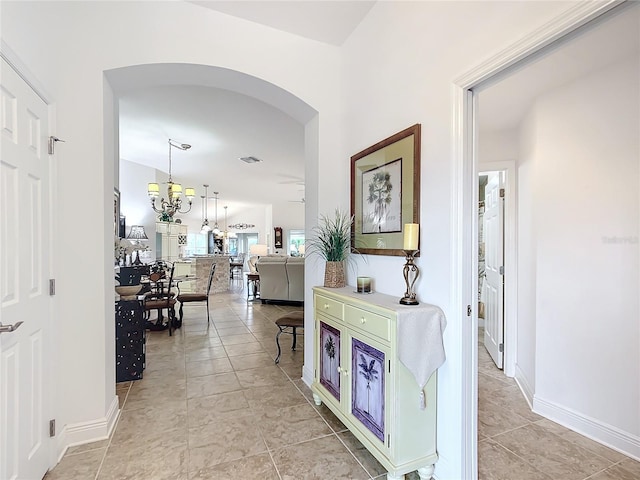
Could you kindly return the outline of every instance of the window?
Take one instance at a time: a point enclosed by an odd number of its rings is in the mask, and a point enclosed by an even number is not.
[[[304,255],[305,235],[304,230],[290,230],[289,233],[288,249],[288,253],[292,256],[300,256]]]
[[[229,236],[227,240],[228,250],[229,255],[233,256],[237,256],[238,254],[238,238],[234,236],[234,237]]]
[[[194,255],[198,255],[207,254],[207,235],[202,234],[198,233],[187,233],[187,243],[184,250],[184,256],[189,257]]]

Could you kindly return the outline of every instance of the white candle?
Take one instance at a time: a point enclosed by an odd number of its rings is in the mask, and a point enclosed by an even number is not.
[[[419,228],[419,224],[410,223],[404,225],[404,250],[417,250],[418,248]]]

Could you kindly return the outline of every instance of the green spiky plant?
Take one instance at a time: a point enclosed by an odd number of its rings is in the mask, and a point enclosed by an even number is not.
[[[343,263],[351,259],[349,255],[352,251],[351,244],[351,228],[354,218],[346,213],[336,209],[333,216],[321,215],[319,218],[319,224],[313,228],[313,236],[307,242],[309,247],[308,251],[321,257],[326,260],[327,264],[325,268],[325,286],[330,287],[344,287],[346,283]]]
[[[333,218],[325,215],[320,215],[319,220],[319,224],[313,228],[314,237],[307,239],[308,251],[319,255],[327,261],[332,262],[340,262],[348,260],[349,254],[351,251],[351,226],[355,218],[336,208]]]

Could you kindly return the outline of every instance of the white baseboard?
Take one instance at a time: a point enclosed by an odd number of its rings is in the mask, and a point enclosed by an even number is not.
[[[61,432],[56,435],[57,445],[56,443],[57,459],[58,463],[70,447],[107,439],[111,434],[115,426],[120,413],[118,397],[114,395],[114,398],[105,417],[90,421],[65,425]]]
[[[313,382],[314,375],[313,368],[309,366],[308,368],[306,364],[303,367],[303,374],[302,379],[306,385],[310,387]]]
[[[448,458],[444,458],[440,456],[435,464],[435,469],[432,478],[435,480],[450,478],[448,479],[459,478],[460,476],[460,470],[461,466],[460,461],[450,462]],[[457,474],[454,472],[458,472]]]
[[[533,409],[533,403],[534,395],[533,390],[526,377],[522,371],[516,363],[515,368],[515,373],[514,378],[516,382],[523,394],[530,408]]]
[[[588,417],[561,405],[543,399],[538,396],[534,396],[534,412],[545,417],[578,433],[630,457],[640,461],[640,437],[629,433],[595,419]]]

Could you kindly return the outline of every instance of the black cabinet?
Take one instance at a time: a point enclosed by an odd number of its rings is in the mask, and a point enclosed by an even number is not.
[[[141,379],[143,375],[143,371],[145,367],[145,343],[146,333],[143,315],[143,309],[142,302],[137,300],[124,300],[115,302],[115,319],[116,327],[115,331],[116,337],[116,382],[122,382]]]

